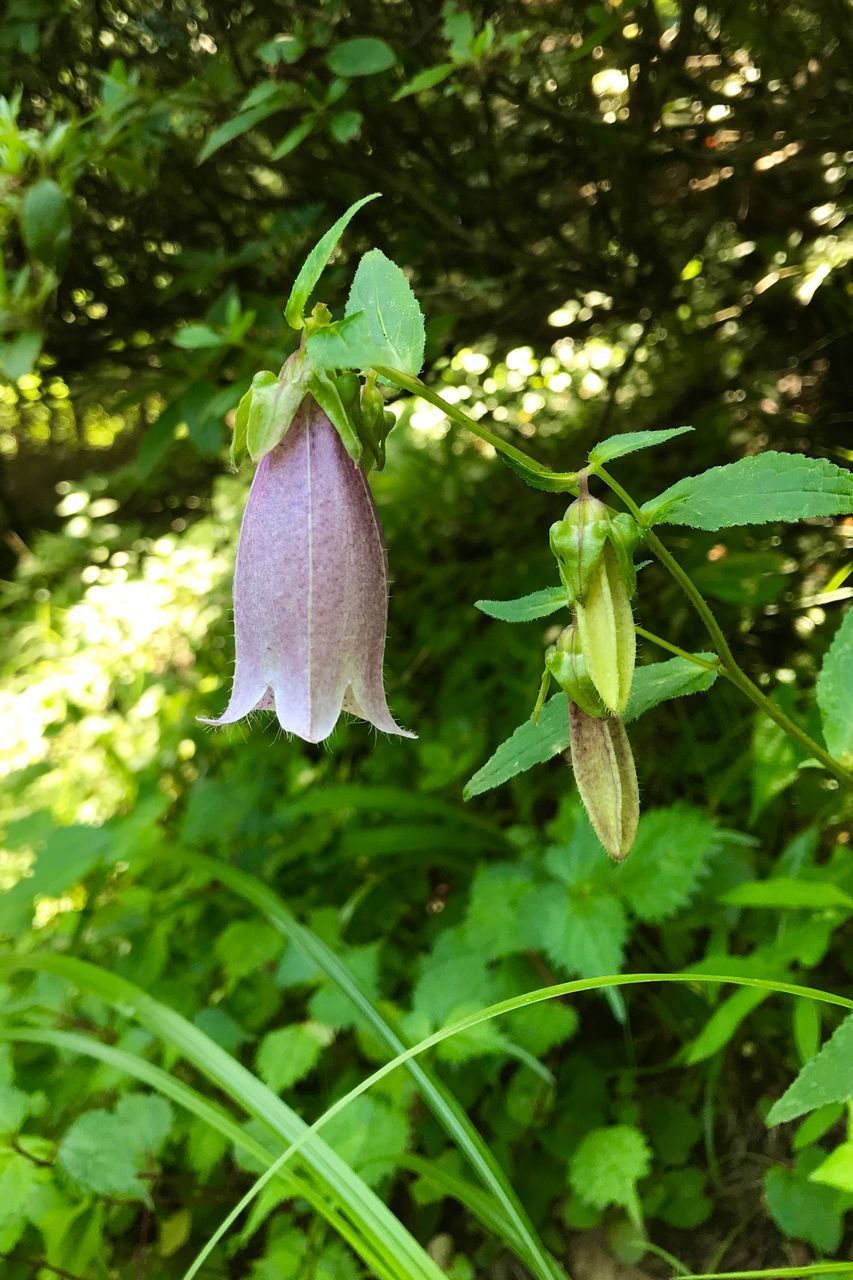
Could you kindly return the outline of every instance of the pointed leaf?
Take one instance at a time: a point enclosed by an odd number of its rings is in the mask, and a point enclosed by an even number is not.
[[[773,1125],[790,1120],[830,1103],[848,1101],[853,1095],[853,1014],[845,1019],[816,1056],[807,1062],[791,1085],[771,1109],[767,1117],[767,1124]]]
[[[303,328],[303,316],[305,307],[345,228],[358,211],[366,204],[379,197],[381,193],[375,192],[352,204],[321,238],[309,254],[302,266],[293,285],[285,310],[285,318],[292,328],[299,329]]]
[[[591,464],[603,464],[636,451],[662,444],[669,440],[694,430],[691,426],[657,430],[648,430],[622,433],[608,438],[595,445],[588,455]]]
[[[515,623],[533,620],[550,615],[561,608],[568,607],[568,603],[565,590],[561,587],[549,587],[509,601],[492,600],[479,600],[475,602],[475,607],[489,616],[502,621]]]
[[[405,273],[379,250],[374,248],[363,256],[355,275],[346,308],[344,320],[319,330],[308,341],[309,354],[321,368],[369,369],[379,365],[386,365],[416,375],[423,362],[425,335],[423,315]]]
[[[566,695],[560,692],[547,701],[537,724],[528,719],[502,744],[466,785],[463,794],[466,800],[500,785],[537,764],[545,762],[569,747],[568,709]],[[662,702],[709,689],[716,679],[716,671],[707,671],[683,658],[677,657],[664,662],[636,668],[629,702],[623,719],[627,724]],[[699,653],[698,657],[710,662],[714,655]]]
[[[642,508],[648,524],[667,523],[713,531],[733,526],[797,520],[839,514],[847,515],[853,511],[853,474],[824,459],[809,458],[802,455],[770,451],[684,478]]]

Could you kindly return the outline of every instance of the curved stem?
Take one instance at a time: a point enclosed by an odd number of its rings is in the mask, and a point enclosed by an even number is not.
[[[376,366],[375,371],[379,376],[400,389],[416,395],[437,407],[455,424],[463,427],[476,437],[492,446],[499,455],[533,487],[553,492],[566,492],[577,493],[577,476],[575,472],[554,472],[524,452],[481,425],[457,406],[446,401],[417,377],[388,367]]]
[[[710,607],[687,573],[652,530],[645,528],[645,537],[649,548],[678,584],[703,622],[717,652],[722,672],[761,712],[776,723],[789,737],[800,745],[843,785],[853,786],[853,774],[816,742],[761,691],[740,667]],[[621,499],[641,528],[645,527],[645,518],[641,510],[624,488],[599,464],[593,470]]]

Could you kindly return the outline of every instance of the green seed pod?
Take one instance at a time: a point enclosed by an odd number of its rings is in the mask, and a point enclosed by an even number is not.
[[[572,702],[580,706],[588,715],[598,718],[606,716],[607,711],[589,675],[575,626],[571,625],[564,629],[555,645],[550,647],[546,653],[546,667],[551,676]]]
[[[621,861],[628,855],[635,840],[639,819],[639,794],[635,765],[629,741],[621,720],[615,717],[600,719],[588,715],[581,707],[570,701],[569,708],[571,743],[571,760],[579,793],[592,825],[608,854],[616,861]]]
[[[574,604],[580,646],[588,674],[606,707],[618,716],[625,710],[630,692],[636,656],[636,638],[630,600],[636,582],[632,563],[633,521],[616,515],[602,502],[589,496],[582,483],[581,495],[567,510],[564,519],[551,527],[551,547],[558,561],[561,577]]]
[[[585,657],[588,672],[605,705],[617,716],[625,710],[630,693],[636,657],[636,636],[628,589],[613,547],[608,542],[596,564],[583,599],[577,601],[575,612],[581,649]]]

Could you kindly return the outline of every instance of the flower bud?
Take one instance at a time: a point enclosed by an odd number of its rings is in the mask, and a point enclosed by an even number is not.
[[[558,561],[562,579],[574,601],[579,640],[589,676],[607,708],[618,715],[625,710],[630,692],[636,655],[636,638],[630,602],[634,581],[627,569],[629,530],[602,502],[583,493],[568,509],[564,519],[551,527],[551,547]]]
[[[563,630],[556,644],[550,647],[546,653],[546,667],[551,676],[572,702],[581,707],[588,715],[598,718],[605,716],[607,712],[588,673],[587,667],[580,645],[576,627],[572,624]]]
[[[639,817],[639,794],[635,765],[629,741],[621,720],[615,717],[601,719],[588,715],[581,707],[570,700],[569,709],[571,744],[571,760],[580,796],[595,831],[608,854],[616,861],[622,861],[628,854],[635,840]]]

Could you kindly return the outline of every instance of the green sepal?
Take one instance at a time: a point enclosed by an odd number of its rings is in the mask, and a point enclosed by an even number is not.
[[[377,385],[375,374],[371,373],[367,377],[361,394],[360,407],[361,412],[360,419],[362,440],[373,456],[378,470],[383,470],[385,463],[385,449],[384,445],[385,427],[385,409],[382,394]]]
[[[241,398],[237,407],[230,449],[230,460],[232,467],[236,470],[244,455],[247,451],[247,429],[249,412],[252,396],[251,387]]]
[[[546,665],[543,672],[537,697],[533,710],[530,717],[534,724],[537,724],[549,692],[550,691],[551,675],[548,665],[548,660],[551,653],[556,651],[555,646],[550,646],[546,653]]]
[[[581,651],[576,631],[572,625],[562,632],[557,644],[547,650],[545,659],[547,671],[561,689],[566,693],[570,700],[578,705],[589,715],[596,718],[604,718],[608,713],[589,675],[586,662]]]
[[[253,377],[246,429],[246,444],[250,457],[256,463],[283,439],[306,393],[309,368],[305,352],[300,348],[286,362],[278,378],[267,370]]]
[[[609,531],[609,520],[604,507],[604,517],[590,511],[588,517],[584,509],[591,500],[580,499],[567,510],[565,519],[552,525],[550,531],[550,546],[559,566],[562,578],[573,600],[582,599],[588,589],[592,573],[605,547]]]
[[[633,517],[626,512],[616,514],[611,517],[609,537],[616,556],[618,568],[628,590],[629,598],[636,594],[636,579],[637,569],[633,558],[638,544],[642,536],[642,532]]]
[[[328,417],[335,428],[348,454],[357,465],[362,461],[363,449],[351,406],[352,402],[348,394],[349,388],[341,385],[342,380],[325,370],[314,369],[309,378],[308,390]]]

